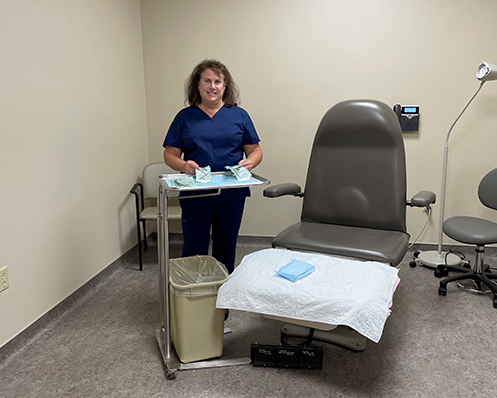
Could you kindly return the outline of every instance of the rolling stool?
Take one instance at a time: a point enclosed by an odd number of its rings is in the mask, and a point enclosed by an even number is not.
[[[458,216],[447,219],[443,224],[443,232],[449,237],[459,242],[476,246],[475,261],[471,270],[460,266],[443,265],[439,265],[435,272],[435,276],[439,277],[447,275],[449,271],[457,271],[461,273],[457,275],[440,280],[440,285],[437,294],[445,296],[447,293],[447,284],[454,281],[473,280],[476,288],[476,292],[484,293],[483,286],[487,287],[493,294],[493,307],[497,309],[497,284],[491,280],[497,279],[497,273],[491,273],[489,268],[484,270],[484,259],[485,245],[497,243],[497,224],[493,222],[480,218],[468,216]],[[481,180],[478,189],[478,195],[482,204],[492,209],[497,210],[497,168],[484,175],[486,176]]]

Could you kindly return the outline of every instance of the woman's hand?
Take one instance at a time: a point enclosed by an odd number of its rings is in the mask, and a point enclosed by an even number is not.
[[[249,171],[251,171],[252,170],[254,166],[252,162],[248,159],[242,159],[238,164],[241,166],[245,167]]]
[[[164,160],[166,164],[174,170],[176,170],[191,175],[195,174],[195,170],[200,168],[197,163],[191,160],[185,162],[181,157],[182,152],[181,149],[169,146],[166,146],[164,153]]]
[[[186,160],[184,167],[182,171],[186,174],[193,175],[195,174],[195,170],[196,170],[200,169],[199,165],[195,162],[191,160],[187,161]]]
[[[262,149],[258,143],[256,144],[248,145],[244,145],[243,149],[245,153],[246,158],[241,160],[238,164],[242,166],[247,168],[248,171],[250,171],[254,168],[261,163],[263,155]]]

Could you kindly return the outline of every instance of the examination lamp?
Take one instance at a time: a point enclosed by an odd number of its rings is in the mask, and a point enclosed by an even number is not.
[[[497,80],[497,66],[493,64],[485,62],[483,62],[478,66],[477,70],[476,75],[479,80],[483,82],[489,81],[492,80]]]
[[[439,231],[438,251],[428,251],[419,253],[418,258],[421,264],[432,267],[438,267],[438,265],[458,265],[461,263],[461,259],[456,255],[442,251],[443,229],[445,203],[447,171],[448,153],[448,144],[450,135],[455,125],[480,91],[486,81],[497,80],[497,66],[487,62],[481,62],[477,69],[476,76],[481,82],[479,88],[471,98],[450,128],[445,140],[443,164],[442,184],[440,205],[441,205]]]

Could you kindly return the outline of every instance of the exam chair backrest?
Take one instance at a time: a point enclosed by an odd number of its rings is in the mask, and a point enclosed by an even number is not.
[[[373,100],[350,100],[338,103],[325,114],[318,128],[313,145],[308,169],[301,220],[311,222],[400,231],[406,231],[406,175],[404,143],[398,120],[392,110],[384,103]]]

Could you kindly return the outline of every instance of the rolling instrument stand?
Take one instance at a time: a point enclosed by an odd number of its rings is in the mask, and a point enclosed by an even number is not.
[[[158,201],[158,253],[159,275],[160,313],[160,328],[156,332],[156,336],[164,363],[166,367],[166,376],[170,379],[175,378],[176,371],[250,364],[251,358],[207,360],[189,363],[181,363],[172,345],[170,329],[169,274],[169,243],[167,206],[168,194],[171,192],[194,191],[199,195],[185,196],[178,199],[185,199],[219,195],[222,189],[240,188],[267,185],[270,181],[254,174],[249,180],[240,182],[229,172],[214,172],[212,176],[212,183],[199,183],[194,187],[185,187],[177,188],[172,183],[172,179],[185,177],[185,174],[168,174],[159,176]],[[217,190],[213,193],[201,193],[207,190]]]

